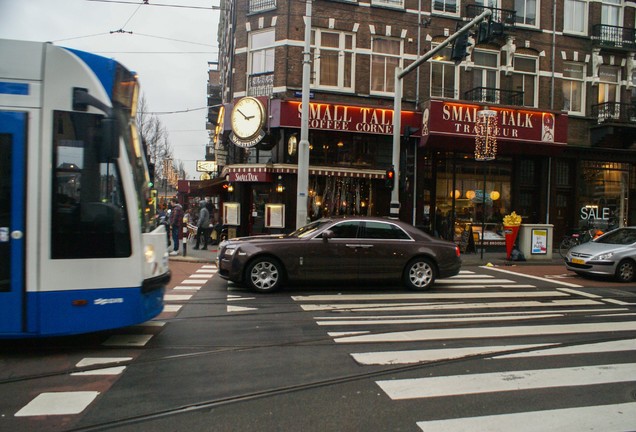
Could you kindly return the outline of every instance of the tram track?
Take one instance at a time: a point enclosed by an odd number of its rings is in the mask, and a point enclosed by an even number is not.
[[[64,432],[94,432],[111,430],[118,427],[135,426],[143,425],[144,423],[200,411],[204,411],[224,406],[300,392],[331,386],[335,386],[361,380],[371,379],[375,380],[384,376],[436,368],[442,366],[485,359],[493,357],[494,353],[482,353],[480,354],[471,354],[456,358],[411,364],[382,367],[376,370],[349,374],[331,378],[266,389],[213,399],[207,399],[196,402],[146,413],[134,416],[124,417],[105,422],[68,429]],[[607,338],[584,339],[567,343],[558,343],[558,347],[571,347],[590,344],[619,341],[632,338],[626,337],[611,337]],[[538,350],[534,348],[523,348],[498,351],[495,356],[513,355]],[[250,348],[267,348],[268,346]],[[285,346],[285,344],[272,346]]]
[[[135,367],[145,367],[146,365],[169,361],[180,361],[185,358],[189,358],[223,354],[235,352],[244,352],[272,348],[307,347],[314,347],[333,343],[333,338],[325,334],[324,337],[279,343],[251,345],[163,345],[159,347],[152,347],[134,348],[141,354],[150,354],[154,351],[180,351],[197,350],[193,352],[184,352],[145,359],[133,358],[129,360],[116,361],[78,367],[73,367],[60,370],[29,375],[16,376],[8,378],[0,378],[0,386],[10,384],[64,376],[77,373],[95,372],[105,368],[118,366]],[[41,354],[42,350],[67,353],[71,350],[82,351],[82,356],[93,356],[102,355],[107,352],[120,351],[125,348],[120,347],[94,346],[94,352],[86,353],[87,348],[76,345],[56,345],[49,348],[29,349],[34,354]],[[259,322],[263,324],[263,317],[269,315],[280,317],[281,314],[307,314],[302,311],[276,312],[267,313],[261,310],[260,313],[248,314],[242,314],[242,319],[251,315],[260,318]],[[233,317],[225,315],[206,315],[183,318],[171,318],[165,322],[217,318],[224,319]],[[586,319],[595,318],[599,313],[583,313],[569,314],[564,310],[563,315],[575,315],[579,319]],[[476,322],[470,324],[462,323],[453,324],[449,323],[444,324],[446,329],[456,329],[468,326],[472,327]],[[544,318],[530,318],[517,320],[514,323],[521,325],[539,321],[545,322]],[[619,340],[623,338],[598,339],[597,342]],[[488,313],[473,315],[488,319]],[[393,332],[397,329],[393,328],[385,332]],[[307,318],[298,320],[298,322],[305,322]],[[4,348],[0,348],[0,353],[4,351]],[[336,313],[340,311],[325,311]],[[383,334],[381,330],[376,334]],[[420,323],[417,328],[422,328]],[[409,324],[403,326],[409,328]],[[15,353],[15,347],[11,350]]]

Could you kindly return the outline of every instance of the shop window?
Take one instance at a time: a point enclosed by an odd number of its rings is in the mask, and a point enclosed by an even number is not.
[[[520,184],[528,186],[528,185],[532,185],[536,184],[535,169],[535,161],[531,160],[522,160],[519,165],[519,180]]]
[[[578,183],[578,194],[579,202],[577,207],[579,215],[578,219],[579,227],[593,226],[602,230],[615,228],[622,225],[627,217],[627,210],[624,203],[627,202],[628,192],[629,164],[588,161],[582,161],[581,166],[581,173],[582,181]]]
[[[375,36],[372,41],[371,72],[371,93],[394,93],[395,69],[397,66],[401,66],[402,50],[402,44],[401,40]]]
[[[435,202],[434,233],[443,238],[459,242],[464,232],[470,228],[474,234],[480,232],[482,223],[486,223],[486,230],[484,238],[489,246],[500,246],[505,239],[501,233],[503,216],[510,212],[511,186],[510,180],[512,163],[509,159],[502,157],[493,162],[480,162],[469,159],[447,157],[438,159],[437,164],[437,174],[435,196]]]
[[[317,29],[312,31],[312,52],[313,64],[312,85],[323,88],[331,88],[343,91],[353,91],[354,75],[354,68],[355,34]]]
[[[450,60],[451,50],[450,48],[446,48],[441,50],[438,56],[434,57],[431,61],[431,82],[430,89],[431,97],[453,98],[457,98],[457,76],[459,69],[455,67],[454,62]]]
[[[583,63],[565,62],[563,70],[562,93],[563,91],[563,110],[571,114],[584,114],[584,94],[585,84],[584,80],[585,76],[585,68]]]
[[[571,185],[570,164],[566,161],[558,160],[555,164],[555,171],[554,180],[556,186],[565,187],[570,187]]]
[[[565,33],[571,33],[583,35],[587,34],[587,29],[588,5],[587,0],[565,0],[564,5],[564,18],[563,29]]]

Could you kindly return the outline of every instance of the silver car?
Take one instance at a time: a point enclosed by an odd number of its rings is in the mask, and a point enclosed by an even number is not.
[[[565,258],[566,268],[580,275],[593,275],[612,276],[621,282],[629,282],[633,280],[636,274],[636,227],[623,227],[611,231],[589,242],[576,246],[569,250]]]

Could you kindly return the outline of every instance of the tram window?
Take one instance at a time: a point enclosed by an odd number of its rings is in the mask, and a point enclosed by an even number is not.
[[[53,259],[103,258],[131,256],[130,232],[121,178],[116,161],[100,160],[101,131],[100,124],[101,115],[83,113],[54,111],[53,143],[52,208],[51,233],[51,255]]]

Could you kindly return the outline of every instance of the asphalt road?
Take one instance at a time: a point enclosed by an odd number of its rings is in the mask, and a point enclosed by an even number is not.
[[[270,295],[255,294],[227,283],[215,275],[215,266],[201,262],[173,261],[173,276],[163,315],[145,325],[79,337],[0,343],[3,366],[0,370],[0,431],[111,431],[321,431],[594,430],[613,431],[636,430],[636,285],[583,279],[557,265],[467,266],[458,277],[439,282],[433,291],[417,294],[397,287],[373,286],[292,287]]]

